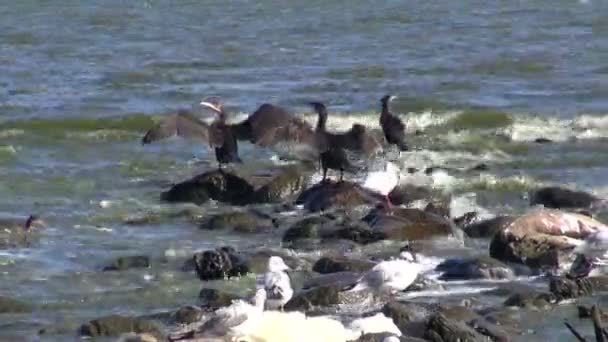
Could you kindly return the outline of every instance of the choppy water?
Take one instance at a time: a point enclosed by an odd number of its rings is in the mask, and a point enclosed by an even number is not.
[[[526,191],[540,184],[564,184],[608,197],[608,153],[604,147],[608,132],[608,2],[598,0],[518,1],[413,1],[355,2],[319,1],[293,2],[269,1],[108,1],[85,4],[79,0],[58,2],[26,0],[0,6],[0,214],[13,215],[41,214],[50,224],[30,247],[5,250],[0,253],[0,293],[40,305],[35,314],[6,316],[0,324],[0,335],[30,337],[47,324],[59,322],[69,327],[87,319],[110,313],[152,313],[191,303],[202,285],[193,276],[179,271],[181,256],[222,243],[248,244],[238,236],[199,231],[187,218],[166,218],[183,209],[158,202],[160,189],[205,169],[210,165],[190,163],[193,155],[207,161],[206,151],[181,140],[142,148],[138,140],[156,116],[179,107],[192,107],[203,95],[221,95],[233,113],[251,113],[260,103],[271,101],[300,113],[308,112],[306,100],[324,100],[334,113],[329,124],[333,129],[346,128],[356,120],[377,127],[378,98],[388,92],[399,95],[393,112],[404,114],[410,131],[421,130],[428,134],[412,139],[416,151],[404,155],[403,166],[444,166],[465,169],[483,162],[491,166],[488,172],[408,177],[406,181],[431,183],[456,195],[452,205],[456,215],[473,209],[489,215],[524,211],[527,206]],[[101,274],[100,267],[118,255],[148,254],[154,259],[151,270]],[[159,213],[159,222],[135,226],[123,223],[127,217]],[[249,146],[242,146],[244,160],[270,159],[270,153]],[[558,326],[538,338],[553,338],[563,327]],[[552,138],[555,144],[533,144],[539,137]],[[270,244],[281,237],[265,237],[257,242]],[[211,204],[200,211],[224,210]]]

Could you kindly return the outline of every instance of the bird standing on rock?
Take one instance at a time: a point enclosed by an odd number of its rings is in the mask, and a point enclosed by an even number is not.
[[[390,112],[389,104],[397,96],[386,95],[380,99],[382,108],[379,121],[386,139],[389,144],[396,145],[400,151],[408,151],[408,147],[405,141],[405,126],[399,118]]]
[[[284,263],[283,258],[276,256],[271,256],[268,261],[267,268],[267,272],[264,274],[263,283],[258,286],[262,287],[266,292],[266,308],[273,310],[280,309],[282,310],[284,305],[290,300],[294,292],[291,286],[290,279],[286,271],[291,269]]]

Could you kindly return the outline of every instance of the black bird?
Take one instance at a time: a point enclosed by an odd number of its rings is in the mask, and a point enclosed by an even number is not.
[[[169,116],[148,131],[142,139],[142,144],[147,144],[176,135],[205,142],[211,147],[215,148],[215,155],[220,167],[224,164],[231,163],[240,163],[242,162],[238,154],[238,145],[237,140],[230,125],[226,124],[226,113],[218,98],[211,97],[201,102],[201,105],[210,109],[219,116],[210,124],[203,122],[187,110],[180,110],[176,113]]]
[[[396,97],[391,95],[387,95],[381,98],[382,109],[379,121],[387,141],[390,144],[396,145],[400,151],[407,151],[408,147],[405,141],[405,126],[399,118],[391,113],[389,107],[389,103]]]

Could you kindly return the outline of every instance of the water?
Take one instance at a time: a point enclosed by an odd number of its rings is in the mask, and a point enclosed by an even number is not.
[[[332,129],[345,129],[354,121],[377,127],[378,98],[387,93],[399,95],[392,111],[403,114],[410,131],[421,130],[428,134],[411,139],[417,151],[403,156],[402,165],[421,168],[438,165],[464,169],[485,162],[491,171],[476,173],[459,172],[432,178],[417,175],[406,180],[435,185],[455,194],[454,211],[477,210],[488,215],[523,212],[527,206],[526,191],[542,184],[562,184],[608,197],[608,153],[603,146],[608,134],[608,25],[605,19],[608,3],[600,0],[516,1],[412,1],[356,2],[314,1],[289,3],[276,1],[108,1],[85,4],[80,1],[55,2],[27,0],[0,6],[0,196],[0,213],[10,215],[41,214],[50,224],[30,247],[9,249],[0,254],[0,293],[40,305],[34,314],[12,315],[2,320],[0,335],[27,338],[52,322],[71,327],[87,319],[111,313],[141,314],[167,310],[192,302],[202,284],[191,275],[178,270],[185,255],[223,243],[246,246],[252,238],[197,230],[188,217],[175,218],[183,208],[159,203],[159,190],[210,167],[213,163],[191,163],[193,155],[206,162],[210,156],[195,145],[181,141],[142,147],[138,140],[155,118],[177,107],[193,108],[204,95],[221,95],[238,120],[265,101],[283,105],[312,121],[306,101],[324,100],[333,114],[328,121]],[[102,274],[100,268],[117,255],[150,254],[154,263],[150,270]],[[241,148],[245,162],[271,158],[271,154],[246,145]],[[160,217],[157,221],[135,226],[124,223],[126,218],[139,215]],[[215,203],[198,210],[204,213],[228,209]],[[542,137],[554,139],[555,144],[539,145],[531,141]],[[269,245],[281,237],[263,237],[255,243]],[[543,336],[554,336],[563,327],[555,327]]]

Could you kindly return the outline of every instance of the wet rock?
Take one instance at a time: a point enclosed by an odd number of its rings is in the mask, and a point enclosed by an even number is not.
[[[349,289],[353,287],[361,277],[361,273],[357,272],[343,271],[345,272],[339,272],[322,274],[309,279],[304,282],[302,289],[305,290],[314,288],[319,287],[329,287],[327,286],[335,287],[341,289]]]
[[[173,323],[182,324],[187,324],[194,323],[200,320],[203,316],[203,312],[200,308],[193,306],[184,306],[179,309],[172,314],[171,319]],[[200,299],[200,293],[199,296]]]
[[[215,230],[220,230],[231,229],[237,232],[244,233],[254,233],[272,230],[274,227],[271,220],[256,214],[247,212],[242,212],[234,211],[234,212],[219,214],[213,216],[204,221],[200,226],[202,229]]]
[[[581,305],[580,305],[576,307],[578,312],[578,317],[582,319],[591,319],[592,317],[592,307],[585,306]],[[600,319],[603,321],[607,319],[608,319],[608,313],[605,312],[599,308],[598,307],[599,316],[600,314]]]
[[[352,208],[361,205],[370,204],[381,200],[377,196],[373,196],[366,190],[362,188],[359,184],[347,181],[337,182],[327,180],[316,184],[302,192],[296,200],[296,204],[302,205],[309,211],[313,212],[324,211],[333,208]]]
[[[297,240],[320,239],[321,237],[321,228],[325,225],[332,222],[332,220],[322,216],[313,217],[305,218],[295,223],[289,228],[285,232],[282,240],[284,243],[291,244],[295,243]]]
[[[483,163],[480,163],[469,169],[469,171],[488,171],[490,168],[487,164]]]
[[[3,296],[0,296],[0,313],[27,313],[33,311],[33,307],[26,303],[22,302],[18,300]]]
[[[323,257],[315,263],[313,267],[313,271],[323,274],[331,273],[348,271],[357,272],[364,272],[372,268],[375,264],[371,261],[363,260],[350,259],[342,257],[336,257],[332,258],[328,257]]]
[[[199,293],[198,299],[200,307],[208,311],[213,311],[221,307],[225,307],[232,304],[233,301],[239,299],[239,296],[230,293],[215,289],[207,288],[203,288]]]
[[[421,303],[398,301],[389,301],[382,309],[382,313],[393,320],[402,333],[418,337],[423,336],[426,329],[426,322],[430,316],[436,312],[439,308],[438,304]]]
[[[150,267],[150,258],[147,256],[126,256],[124,257],[119,257],[109,265],[104,267],[102,271],[120,271],[135,268],[146,268]]]
[[[564,277],[552,277],[549,283],[550,292],[557,297],[558,300],[568,299],[591,295],[596,292],[604,291],[608,290],[608,276],[600,276],[596,277],[590,277],[579,279],[571,279]]]
[[[233,248],[227,247],[223,247],[215,250],[210,250],[200,253],[194,255],[195,270],[199,278],[204,281],[218,279],[243,275],[249,272],[249,268],[247,263]]]
[[[310,270],[311,263],[304,259],[299,258],[280,251],[270,250],[258,250],[251,254],[247,254],[248,265],[251,272],[260,274],[265,273],[267,268],[268,260],[271,256],[277,256],[281,257],[288,266],[293,270]]]
[[[431,189],[423,186],[419,186],[410,184],[400,184],[392,190],[389,194],[389,198],[394,205],[399,205],[408,204],[413,202],[417,200],[428,200],[437,194]]]
[[[550,143],[554,142],[550,139],[542,137],[538,138],[537,137],[534,141],[535,143],[542,144]]]
[[[156,337],[150,334],[144,333],[142,334],[128,333],[120,336],[120,338],[116,341],[119,342],[155,342],[159,341]]]
[[[503,305],[507,307],[513,307],[524,308],[537,311],[545,311],[551,309],[556,302],[556,299],[554,295],[547,293],[541,293],[534,291],[529,291],[527,292],[517,292],[512,294],[504,301]]]
[[[139,334],[145,333],[153,336],[159,340],[164,340],[164,337],[160,329],[153,323],[149,321],[136,318],[116,315],[113,315],[96,319],[82,325],[79,330],[79,334],[82,336],[93,337],[117,337],[125,333],[129,333],[131,332]]]
[[[273,202],[281,202],[304,190],[308,184],[309,175],[307,170],[305,170],[303,165],[290,165],[272,170],[272,173],[264,175],[266,179],[262,180],[263,184],[256,190],[254,195],[256,202],[264,203]],[[251,182],[254,184],[257,182],[253,181]]]
[[[221,170],[215,170],[201,174],[181,183],[174,185],[168,191],[161,193],[161,199],[170,202],[188,202],[200,205],[211,199],[218,201],[235,205],[243,205],[262,202],[282,201],[300,191],[305,187],[307,177],[302,168],[295,166],[286,166],[267,171],[263,174],[248,175],[243,177],[232,172]]]
[[[337,286],[323,286],[301,291],[295,294],[289,302],[285,306],[285,311],[309,311],[317,307],[327,307],[340,304],[360,304],[363,300],[368,299],[371,295],[370,293],[365,291],[353,292],[348,292]]]
[[[362,222],[349,222],[340,224],[332,229],[326,229],[322,230],[321,235],[323,241],[340,239],[352,241],[359,244],[370,244],[387,238],[387,235],[383,233],[372,229],[367,225]]]
[[[564,208],[588,208],[602,200],[595,196],[582,191],[578,191],[557,187],[544,187],[533,192],[530,197],[530,205],[535,205],[540,204],[547,208],[553,208],[557,209]]]
[[[426,340],[418,338],[409,336],[401,336],[397,337],[390,333],[367,333],[369,334],[364,334],[358,339],[354,341],[359,342],[383,342],[387,338],[392,336],[396,337],[398,341],[403,342],[423,342]]]
[[[430,202],[425,206],[424,210],[425,212],[439,216],[448,219],[450,218],[450,213],[449,202],[446,206],[446,203]]]
[[[444,272],[439,279],[446,280],[457,280],[480,279],[512,279],[515,275],[514,271],[505,264],[497,260],[490,257],[481,256],[479,257],[463,259],[448,259],[437,266],[436,271]]]
[[[402,208],[393,208],[388,210],[378,207],[371,211],[364,219],[368,220],[373,230],[385,234],[387,239],[406,241],[428,239],[435,237],[453,235],[456,228],[451,221],[442,217],[416,209]]]
[[[530,212],[516,219],[494,235],[490,245],[490,256],[502,261],[524,264],[533,268],[559,268],[561,262],[571,251],[576,244],[573,240],[582,238],[600,229],[608,229],[605,225],[586,216],[578,214],[544,209]]]
[[[467,308],[460,306],[453,306],[455,307],[444,308],[430,318],[427,327],[426,337],[434,341],[438,340],[447,342],[450,341],[486,341],[490,340],[497,341],[508,341],[509,337],[501,328],[487,321],[481,316]]]
[[[473,222],[469,224],[464,223],[461,227],[467,236],[471,238],[489,238],[493,236],[496,232],[502,229],[508,225],[516,219],[512,216],[499,216],[497,217],[477,222]]]

